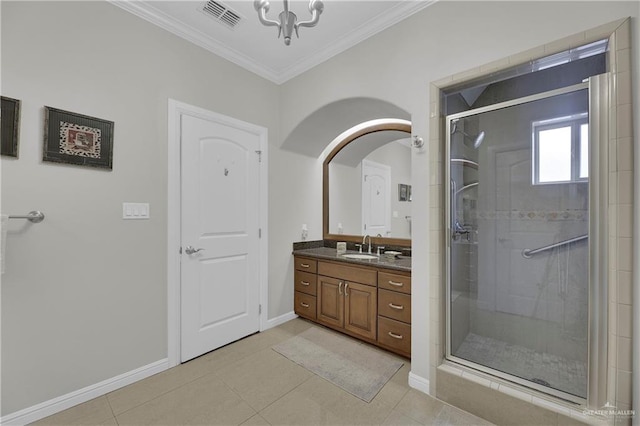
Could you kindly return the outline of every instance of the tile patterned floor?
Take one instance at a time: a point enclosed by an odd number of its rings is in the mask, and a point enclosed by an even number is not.
[[[585,362],[567,359],[551,354],[538,352],[531,349],[473,333],[469,333],[456,352],[455,356],[501,371],[529,380],[535,379],[544,380],[551,388],[558,389],[571,394],[585,397],[587,385],[587,366]]]
[[[253,335],[181,365],[39,421],[37,425],[363,425],[486,425],[490,423],[408,387],[409,361],[402,359],[405,364],[370,403],[366,403],[276,353],[270,347],[317,325],[300,319],[296,319],[264,332]]]

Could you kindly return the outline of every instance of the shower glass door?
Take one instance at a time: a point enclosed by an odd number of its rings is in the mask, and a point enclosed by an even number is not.
[[[589,221],[589,93],[585,84],[447,116],[448,181],[450,185],[447,201],[449,237],[448,270],[447,355],[449,359],[541,391],[572,400],[583,400],[587,397],[589,289],[589,258],[588,243]]]

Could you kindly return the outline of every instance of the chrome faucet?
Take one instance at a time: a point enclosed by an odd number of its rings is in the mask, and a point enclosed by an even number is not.
[[[369,239],[368,250],[368,254],[372,254],[371,247],[371,238],[367,233],[363,238],[362,244],[365,245],[366,243],[367,238]]]

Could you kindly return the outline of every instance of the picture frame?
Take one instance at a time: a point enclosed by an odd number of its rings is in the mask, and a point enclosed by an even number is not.
[[[398,184],[398,200],[401,201],[406,201],[407,197],[406,189],[406,185],[402,184]]]
[[[403,184],[398,184],[398,200],[402,202],[403,201],[411,201],[411,185]]]
[[[17,99],[1,96],[1,118],[0,151],[0,155],[5,156],[18,158],[19,135],[20,121],[20,111],[21,101]]]
[[[45,106],[45,119],[43,161],[60,163],[112,170],[113,154],[113,144],[114,122],[81,114]]]

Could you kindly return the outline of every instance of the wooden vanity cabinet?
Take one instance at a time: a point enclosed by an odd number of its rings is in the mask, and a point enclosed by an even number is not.
[[[380,271],[378,275],[378,344],[383,347],[403,355],[410,357],[411,349],[411,277],[409,273],[393,272],[395,273]]]
[[[317,300],[316,296],[317,292],[317,261],[313,259],[299,257],[295,257],[294,284],[294,309],[295,313],[301,316],[316,321],[316,316]]]
[[[358,267],[337,263],[318,261],[318,270],[317,321],[333,328],[341,329],[350,334],[373,341],[376,339],[377,327],[376,321],[377,299],[377,270]]]
[[[373,267],[355,265],[342,262],[319,260],[295,256],[295,298],[295,312],[299,315],[329,327],[410,358],[411,344],[411,272],[391,271]],[[315,303],[313,309],[310,303]]]

